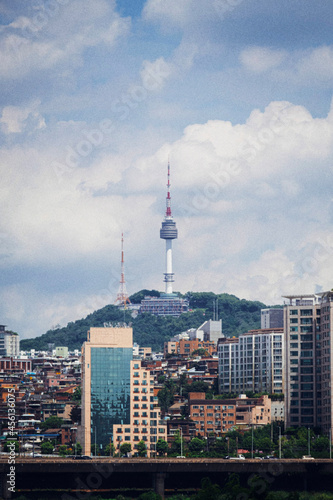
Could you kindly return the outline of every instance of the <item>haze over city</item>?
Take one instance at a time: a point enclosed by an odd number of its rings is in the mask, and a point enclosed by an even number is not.
[[[124,232],[125,276],[129,295],[143,288],[163,290],[164,244],[158,234],[164,216],[168,159],[171,167],[171,204],[179,235],[172,248],[176,291],[211,291],[274,304],[282,303],[281,295],[317,292],[332,289],[333,273],[330,263],[333,250],[332,222],[333,84],[332,5],[330,1],[291,0],[148,0],[144,1],[64,0],[22,2],[15,0],[3,0],[0,5],[1,96],[0,113],[1,224],[0,229],[0,322],[20,334],[21,338],[38,336],[55,325],[76,320],[115,300],[120,278],[121,236]]]

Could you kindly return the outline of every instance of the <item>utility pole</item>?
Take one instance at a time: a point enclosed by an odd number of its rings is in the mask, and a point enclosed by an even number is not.
[[[182,426],[181,428],[181,456],[183,456],[183,446],[182,431]]]

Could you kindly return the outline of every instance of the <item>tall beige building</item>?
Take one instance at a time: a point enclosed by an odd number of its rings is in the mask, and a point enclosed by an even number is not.
[[[156,443],[160,438],[167,441],[167,425],[165,421],[161,420],[160,411],[157,402],[157,397],[154,397],[154,379],[149,370],[142,367],[140,360],[132,360],[131,366],[130,424],[125,423],[120,425],[114,423],[113,430],[114,444],[117,452],[121,445],[126,442],[132,444],[132,453],[136,453],[139,441],[143,441],[146,444],[148,457],[156,455]]]
[[[82,419],[83,453],[87,455],[101,453],[105,446],[114,441],[113,431],[114,425],[130,424],[131,363],[133,355],[132,327],[122,326],[121,327],[91,328],[88,332],[88,337],[82,348]]]

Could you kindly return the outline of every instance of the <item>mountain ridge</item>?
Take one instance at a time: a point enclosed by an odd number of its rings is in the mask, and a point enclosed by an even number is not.
[[[21,350],[28,350],[33,348],[37,350],[48,350],[48,343],[53,343],[57,346],[68,346],[69,350],[80,349],[83,343],[87,338],[87,332],[90,327],[102,327],[107,322],[122,322],[131,323],[133,328],[133,340],[142,346],[152,347],[153,351],[163,350],[163,343],[173,336],[191,328],[198,328],[205,320],[212,319],[218,304],[219,317],[222,321],[222,331],[225,336],[233,337],[252,329],[260,328],[260,309],[269,307],[258,301],[248,301],[226,293],[218,294],[211,292],[189,292],[182,296],[189,300],[191,311],[183,314],[177,318],[156,316],[149,314],[139,314],[136,318],[132,318],[130,310],[121,310],[113,305],[107,305],[81,319],[68,323],[66,327],[49,330],[44,334],[35,338],[21,340]],[[149,290],[143,290],[132,295],[130,299],[137,303],[141,296],[149,294]],[[156,290],[151,290],[152,294],[156,294]]]

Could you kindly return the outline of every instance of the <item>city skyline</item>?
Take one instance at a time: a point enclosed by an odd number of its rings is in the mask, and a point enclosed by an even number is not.
[[[115,301],[120,278],[119,243],[122,232],[126,241],[126,284],[129,295],[143,288],[163,290],[162,276],[165,269],[165,245],[158,236],[165,203],[165,167],[169,157],[172,170],[172,209],[179,233],[173,256],[173,270],[177,278],[175,290],[224,292],[270,305],[282,303],[284,294],[313,293],[332,289],[333,276],[329,264],[333,249],[331,210],[333,139],[332,83],[333,79],[332,8],[329,2],[259,0],[182,0],[150,0],[134,2],[97,0],[93,2],[73,0],[35,1],[28,5],[6,0],[0,4],[0,51],[2,55],[0,110],[1,223],[0,228],[0,322],[20,334],[20,338],[34,337],[59,324],[63,326]]]

